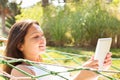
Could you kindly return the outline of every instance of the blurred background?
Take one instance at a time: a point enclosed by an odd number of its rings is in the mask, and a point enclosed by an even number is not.
[[[49,46],[63,46],[88,47],[95,47],[97,42],[98,38],[112,37],[113,40],[112,45],[113,48],[120,48],[120,22],[120,0],[91,0],[93,1],[89,0],[0,0],[0,30],[2,36],[7,37],[8,33],[9,35],[9,30],[13,24],[17,21],[25,19],[33,19],[38,21],[43,29],[45,33],[46,39],[47,37],[47,42]]]
[[[7,39],[9,32],[10,29],[13,24],[18,21],[26,19],[31,19],[35,20],[39,22],[47,40],[47,48],[53,50],[57,50],[71,53],[76,54],[89,55],[93,55],[95,50],[98,38],[106,38],[111,37],[112,39],[111,52],[113,53],[112,57],[115,58],[120,59],[120,0],[0,0],[0,36],[5,38],[6,39]],[[1,53],[3,53],[6,42],[2,38],[0,42],[1,49]],[[118,59],[112,62],[114,66],[120,67],[120,63]],[[113,75],[120,79],[120,74]],[[65,63],[69,62],[68,60],[64,60]],[[87,59],[83,58],[82,60],[84,61]],[[54,55],[55,57],[57,56],[58,57],[60,55]]]

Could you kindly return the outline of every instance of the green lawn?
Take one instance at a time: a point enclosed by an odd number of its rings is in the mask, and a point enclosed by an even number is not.
[[[0,80],[6,80],[6,79],[0,76]]]
[[[56,62],[62,65],[68,66],[72,66],[76,67],[81,65],[83,63],[89,59],[89,56],[94,55],[94,53],[95,49],[78,48],[72,47],[47,47],[47,50],[51,50],[49,53],[48,51],[46,56],[46,54],[42,54],[43,58],[46,60],[43,60],[47,63],[56,63]],[[112,57],[115,58],[120,58],[120,49],[111,49],[112,54],[113,53]],[[112,65],[120,69],[120,60],[113,60],[112,63]],[[115,74],[113,75],[112,73],[112,76],[116,78],[116,77],[120,79],[120,74]],[[5,80],[4,78],[0,77],[0,80]],[[69,53],[68,55],[64,55],[67,53],[63,53],[65,52]],[[80,55],[84,55],[84,57],[78,56]],[[74,54],[74,55],[67,56],[70,54]],[[99,79],[102,80],[107,80],[105,79],[101,78],[103,79]],[[110,69],[114,70],[113,68]]]
[[[66,52],[74,54],[84,55],[88,57],[84,58],[86,57],[81,58],[83,57],[78,57],[77,55],[73,57],[73,59],[78,61],[79,63],[83,63],[89,59],[88,55],[89,56],[94,55],[95,49],[91,49],[81,48],[67,47],[49,47],[46,49],[54,50],[57,50],[62,52]],[[111,49],[110,53],[111,51],[112,53],[112,58],[115,59],[116,57],[116,60],[112,60],[112,66],[117,67],[119,70],[120,71],[120,49]],[[62,60],[63,64],[63,65],[67,65],[65,64],[72,66],[80,66],[76,64],[78,63],[76,63],[72,60]],[[50,55],[55,58],[58,57],[62,56],[59,54],[58,56],[58,52],[57,54],[55,51],[53,52],[47,53]],[[111,73],[113,74],[110,73],[109,75],[115,78],[116,78],[120,79],[120,73],[116,74]],[[102,77],[98,80],[109,80],[104,77]],[[114,70],[119,71],[117,70],[112,67],[109,69]],[[118,58],[119,60],[117,60]]]

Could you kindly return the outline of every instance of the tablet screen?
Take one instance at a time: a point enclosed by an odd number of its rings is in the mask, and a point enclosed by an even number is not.
[[[99,69],[102,69],[104,60],[107,54],[110,50],[111,42],[112,42],[112,38],[100,38],[99,40],[98,38],[97,47],[96,45],[95,55],[94,59],[97,60],[98,60],[99,65]]]

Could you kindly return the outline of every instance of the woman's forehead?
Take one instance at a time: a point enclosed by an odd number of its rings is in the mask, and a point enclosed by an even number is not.
[[[43,31],[39,25],[35,24],[33,24],[28,30],[28,34],[33,34],[38,32],[43,33]]]

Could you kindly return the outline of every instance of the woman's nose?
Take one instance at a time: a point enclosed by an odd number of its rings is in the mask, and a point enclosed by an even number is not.
[[[40,43],[45,44],[46,44],[46,38],[44,36],[39,38]]]

